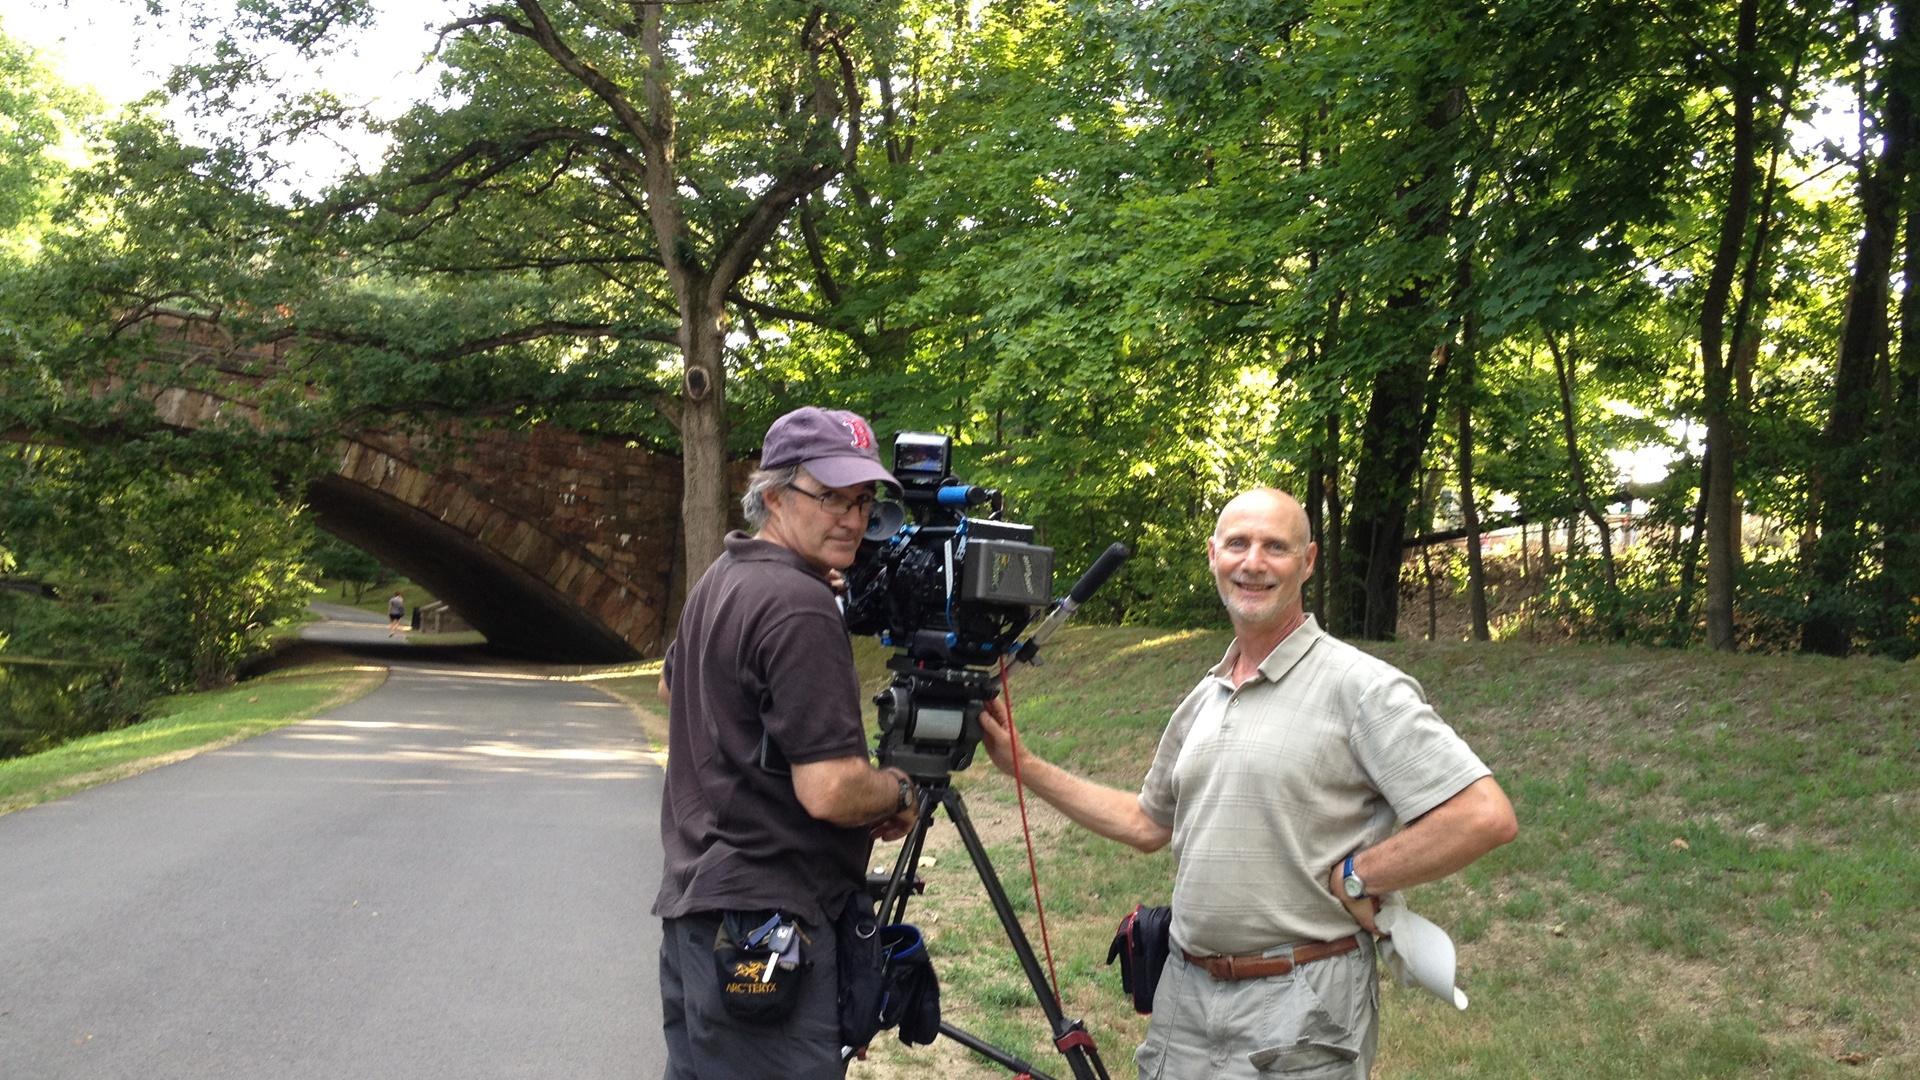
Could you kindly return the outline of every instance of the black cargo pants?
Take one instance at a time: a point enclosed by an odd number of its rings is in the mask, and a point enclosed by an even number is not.
[[[660,960],[660,984],[668,1058],[665,1080],[733,1080],[750,1077],[781,1077],[796,1080],[841,1080],[847,1068],[841,1057],[834,927],[802,924],[806,953],[813,965],[805,976],[794,1012],[775,1024],[737,1021],[723,1006],[713,958],[713,945],[720,922],[719,915],[696,914],[664,921]]]

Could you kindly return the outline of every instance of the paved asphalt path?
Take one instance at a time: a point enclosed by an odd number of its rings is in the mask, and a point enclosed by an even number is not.
[[[659,1077],[664,1060],[657,993],[658,923],[647,914],[659,876],[657,813],[661,780],[630,709],[584,684],[543,681],[471,661],[414,661],[397,645],[384,687],[323,717],[0,818],[0,1080],[535,1078]],[[320,623],[308,637],[385,648],[383,618]]]

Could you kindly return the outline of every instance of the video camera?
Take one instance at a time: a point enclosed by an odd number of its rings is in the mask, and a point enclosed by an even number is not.
[[[1034,526],[1006,521],[1000,491],[966,484],[951,473],[952,438],[942,435],[904,431],[895,438],[893,472],[903,487],[902,501],[878,503],[857,556],[846,572],[844,615],[850,632],[876,636],[896,653],[887,660],[894,677],[876,697],[880,735],[875,752],[881,764],[899,768],[916,781],[918,814],[889,875],[868,880],[880,900],[880,922],[902,924],[908,897],[920,887],[915,873],[935,807],[947,808],[1053,1031],[1054,1042],[1071,1064],[1077,1080],[1106,1080],[1107,1074],[1082,1023],[1064,1017],[956,790],[949,774],[969,766],[981,737],[980,712],[1000,690],[988,666],[1011,659],[1037,663],[1038,649],[1130,554],[1124,545],[1114,543],[1025,639],[1018,640],[1051,597],[1054,551],[1036,542]],[[1044,1076],[1016,1056],[941,1021],[939,1032],[1021,1075]]]
[[[895,437],[893,473],[903,487],[901,503],[879,503],[847,579],[845,614],[849,632],[875,636],[897,652],[887,662],[895,677],[877,697],[880,760],[922,780],[942,779],[969,766],[980,737],[979,711],[998,691],[988,667],[1005,659],[1033,660],[1039,645],[1129,554],[1115,543],[1027,641],[1017,640],[1052,597],[1053,550],[1036,542],[1035,527],[1005,520],[1002,492],[959,481],[951,471],[952,438],[937,434],[904,431]],[[970,509],[986,507],[985,517],[969,516]]]

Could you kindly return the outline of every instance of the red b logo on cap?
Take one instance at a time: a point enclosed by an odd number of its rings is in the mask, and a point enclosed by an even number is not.
[[[872,432],[864,420],[856,416],[850,416],[842,419],[842,423],[847,427],[853,436],[851,444],[855,448],[861,450],[869,450],[874,448],[875,442]]]

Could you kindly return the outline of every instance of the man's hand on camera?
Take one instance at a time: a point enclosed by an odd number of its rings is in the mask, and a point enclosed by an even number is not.
[[[911,792],[906,806],[870,826],[870,834],[874,839],[884,842],[897,840],[906,835],[916,820],[919,808],[919,793],[917,787],[912,787],[911,778],[903,771],[897,768],[889,767],[879,771],[894,782],[906,781]]]
[[[980,717],[980,724],[982,731],[982,742],[995,766],[1005,773],[1013,774],[1013,738],[1006,701],[1003,697],[995,697],[984,704]]]

